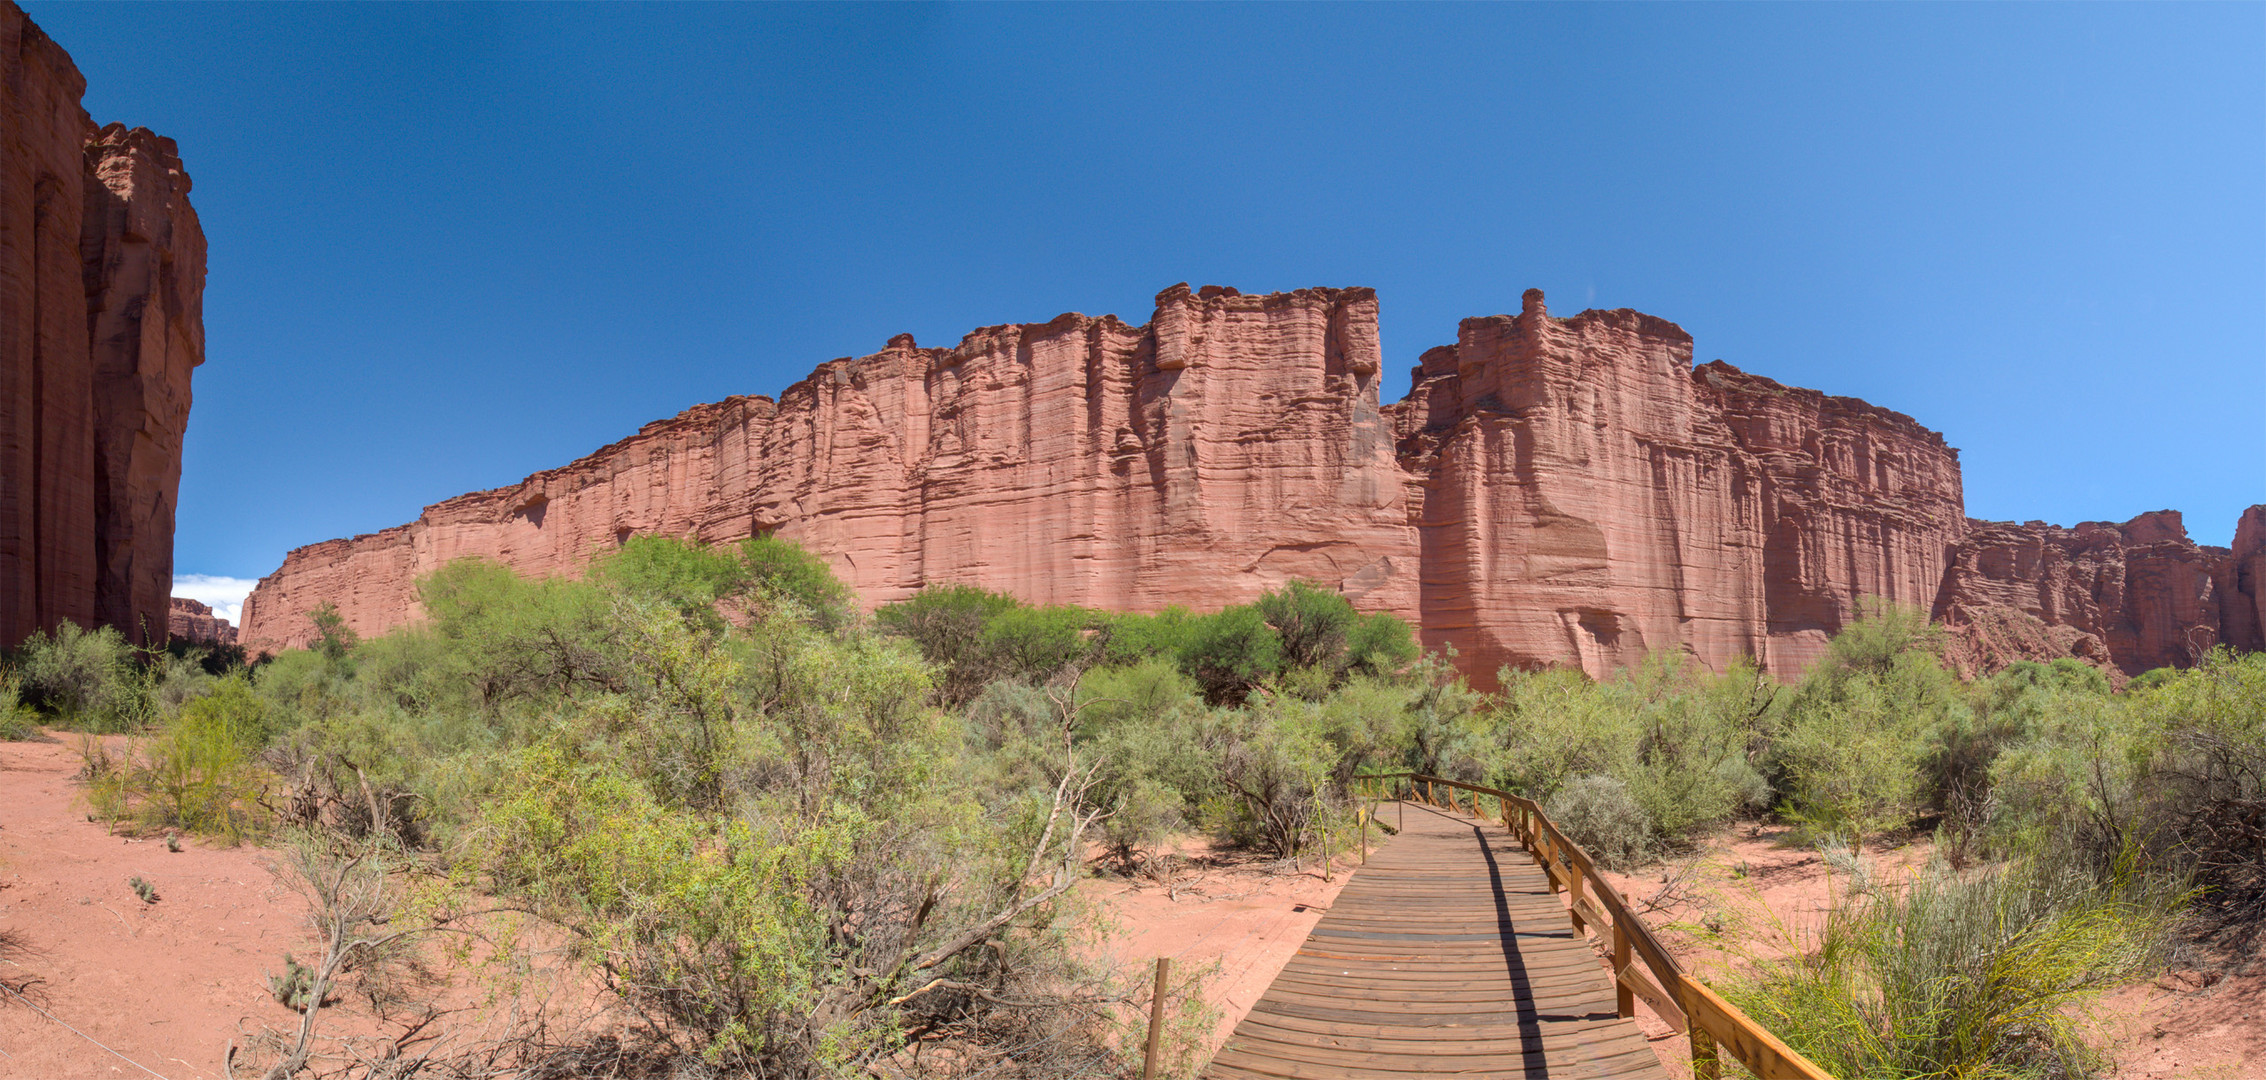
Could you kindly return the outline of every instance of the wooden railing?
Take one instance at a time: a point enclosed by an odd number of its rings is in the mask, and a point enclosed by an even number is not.
[[[1521,840],[1547,874],[1553,893],[1566,893],[1575,928],[1610,937],[1619,1011],[1622,1017],[1634,1016],[1634,1000],[1641,997],[1665,1022],[1690,1039],[1695,1080],[1718,1080],[1720,1066],[1719,1049],[1726,1049],[1759,1080],[1835,1080],[1696,979],[1687,974],[1611,884],[1598,875],[1592,859],[1557,828],[1533,801],[1504,791],[1417,773],[1360,774],[1353,778],[1365,793],[1373,782],[1404,780],[1410,796],[1428,804],[1462,810],[1482,819],[1499,820]],[[1487,814],[1481,799],[1493,800],[1496,813]],[[1459,806],[1457,792],[1468,796]]]

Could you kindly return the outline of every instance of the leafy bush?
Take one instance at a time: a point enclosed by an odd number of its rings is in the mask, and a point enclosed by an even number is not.
[[[132,730],[149,718],[151,710],[145,686],[134,665],[132,648],[115,628],[105,626],[85,631],[67,620],[50,632],[36,631],[24,640],[17,674],[22,693],[65,726],[106,734]]]
[[[932,584],[905,601],[880,607],[874,614],[880,628],[911,640],[922,656],[941,670],[940,694],[947,707],[962,707],[997,676],[984,640],[985,629],[992,619],[1021,606],[1013,597],[970,586]]]
[[[1256,608],[1243,605],[1193,619],[1189,625],[1179,659],[1182,669],[1196,682],[1209,704],[1239,704],[1257,687],[1280,672],[1282,665],[1281,645],[1275,632]]]
[[[1598,774],[1574,779],[1559,789],[1544,805],[1544,813],[1599,864],[1610,869],[1625,869],[1649,861],[1656,852],[1656,821],[1632,798],[1627,783],[1615,777]]]
[[[1686,841],[1709,826],[1768,801],[1768,787],[1749,761],[1775,688],[1744,664],[1721,676],[1708,676],[1677,654],[1662,653],[1607,683],[1594,683],[1574,671],[1503,672],[1504,688],[1495,708],[1476,713],[1456,741],[1481,774],[1500,786],[1546,803],[1580,777],[1610,777],[1643,818],[1632,852]]]
[[[1762,961],[1720,983],[1726,997],[1810,1059],[1837,1076],[1926,1077],[1938,1076],[2047,1077],[2086,1075],[2100,1062],[2084,1041],[2075,1004],[2150,973],[2160,961],[2183,897],[2177,889],[2126,870],[2103,879],[2067,860],[2041,859],[1964,874],[1939,868],[1923,873],[1904,887],[1843,894],[1813,939],[1796,940],[1789,959]]]
[[[22,704],[20,684],[13,670],[0,669],[0,741],[15,741],[30,738],[38,729],[39,719],[35,711]]]

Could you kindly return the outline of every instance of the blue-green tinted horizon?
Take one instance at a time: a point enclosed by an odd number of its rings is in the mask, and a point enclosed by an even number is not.
[[[1543,287],[1554,313],[1627,306],[1678,322],[1697,339],[1697,357],[1908,413],[1960,448],[1971,516],[2068,524],[2178,508],[2198,541],[2227,544],[2241,507],[2266,500],[2266,5],[1605,5],[83,5],[28,1],[24,7],[79,63],[94,119],[149,127],[178,141],[210,243],[207,364],[197,372],[175,548],[179,572],[250,578],[273,570],[289,547],[409,522],[429,503],[556,466],[701,401],[780,390],[828,358],[873,352],[897,332],[948,345],[973,328],[1079,311],[1145,321],[1155,292],[1180,280],[1257,291],[1360,284],[1379,290],[1390,400],[1424,348],[1453,341],[1459,318],[1517,310],[1522,289]]]

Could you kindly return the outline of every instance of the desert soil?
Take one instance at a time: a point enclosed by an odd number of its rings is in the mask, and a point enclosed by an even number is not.
[[[265,977],[281,968],[284,952],[312,953],[305,901],[274,872],[272,851],[184,840],[177,854],[160,839],[125,838],[86,818],[74,735],[0,745],[0,938],[0,981],[29,1001],[0,992],[0,1079],[157,1076],[172,1080],[219,1078],[228,1044],[261,1027],[287,1027],[296,1016],[268,996]],[[1094,877],[1079,887],[1113,925],[1108,958],[1130,969],[1170,955],[1179,974],[1203,973],[1203,997],[1218,1013],[1206,1051],[1222,1043],[1334,900],[1358,858],[1341,855],[1327,876],[1312,858],[1294,866],[1189,841],[1176,850],[1171,874]],[[1610,879],[1650,922],[1693,970],[1703,973],[1786,948],[1786,932],[1812,926],[1844,879],[1829,873],[1814,851],[1786,846],[1782,832],[1744,827],[1722,834],[1697,857]],[[2102,999],[2093,1012],[2118,1061],[2115,1080],[2266,1080],[2266,969],[2235,974],[2179,970]],[[1677,1069],[1687,1047],[1640,1004],[1639,1018],[1664,1060]],[[1924,844],[1876,855],[1884,874],[1925,862]],[[139,901],[127,882],[138,875],[156,887],[157,903]]]
[[[184,838],[179,853],[169,851],[163,839],[127,839],[89,820],[77,774],[81,766],[74,735],[60,734],[39,741],[0,742],[0,931],[13,945],[0,954],[0,981],[54,1017],[44,1016],[14,996],[0,992],[0,1078],[159,1076],[174,1080],[220,1078],[227,1047],[243,1028],[289,1025],[296,1015],[270,998],[265,977],[281,968],[287,950],[305,960],[313,944],[305,919],[308,905],[269,868],[273,854],[254,847],[228,848]],[[128,884],[136,876],[154,885],[158,901],[144,904]]]

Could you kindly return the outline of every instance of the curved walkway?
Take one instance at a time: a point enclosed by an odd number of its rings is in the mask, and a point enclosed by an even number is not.
[[[1615,989],[1591,948],[1525,848],[1499,825],[1413,802],[1379,807],[1378,819],[1406,826],[1376,848],[1202,1075],[1222,1080],[1406,1079],[1414,1074],[1486,1078],[1668,1078],[1668,1074],[1632,1020],[1617,1016]]]

